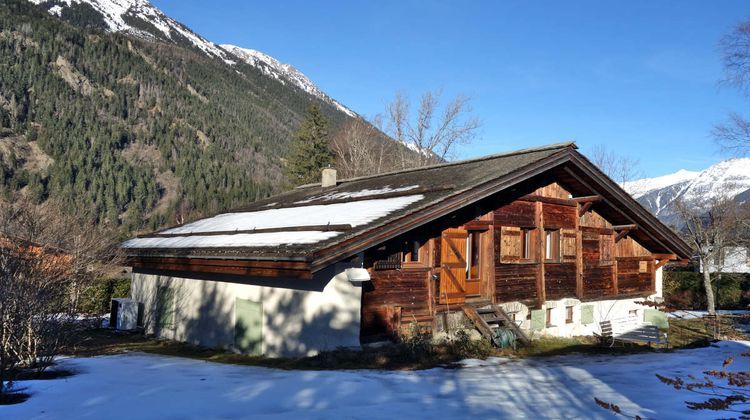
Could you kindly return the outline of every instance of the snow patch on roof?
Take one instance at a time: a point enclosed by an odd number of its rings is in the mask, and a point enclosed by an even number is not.
[[[366,189],[358,191],[330,193],[317,196],[314,196],[304,200],[296,201],[295,204],[303,204],[322,200],[324,201],[366,197],[393,193],[410,191],[419,187],[419,185],[415,185],[393,188],[389,185],[379,189]]]
[[[126,248],[185,248],[208,247],[259,247],[316,243],[343,234],[339,231],[322,231],[314,227],[329,225],[350,225],[354,227],[367,224],[419,201],[425,197],[420,194],[392,198],[367,200],[323,205],[314,205],[247,212],[227,213],[190,223],[183,226],[166,230],[161,234],[180,235],[175,237],[158,237],[135,238],[124,242],[122,246]],[[259,229],[278,229],[311,226],[309,231],[292,231],[204,235],[198,234],[217,232],[248,231]]]
[[[278,232],[247,234],[247,233],[222,235],[200,236],[160,237],[137,238],[126,241],[122,246],[126,248],[201,248],[224,247],[257,247],[278,246],[296,244],[309,244],[326,240],[341,234],[341,232],[323,231],[299,231],[297,232]]]
[[[169,234],[185,234],[224,231],[281,228],[293,226],[311,226],[349,224],[354,227],[366,224],[385,216],[394,211],[401,209],[422,199],[424,195],[412,195],[394,198],[366,200],[352,202],[273,209],[250,212],[227,213],[190,223],[183,226],[167,230],[162,233]]]

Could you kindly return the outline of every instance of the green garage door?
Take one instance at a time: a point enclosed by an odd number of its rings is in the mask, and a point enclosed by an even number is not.
[[[159,286],[157,290],[156,313],[156,323],[157,333],[163,330],[172,328],[174,324],[175,298],[174,290],[172,288],[165,286]]]
[[[235,348],[241,352],[253,355],[262,355],[262,304],[260,303],[242,299],[236,299],[235,308],[235,327],[234,336]]]

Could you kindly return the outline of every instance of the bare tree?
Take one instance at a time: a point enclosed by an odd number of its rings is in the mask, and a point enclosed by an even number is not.
[[[337,163],[337,168],[343,177],[353,177],[380,173],[387,169],[386,150],[394,148],[389,146],[387,138],[372,124],[360,119],[353,119],[348,122],[332,136],[331,149],[335,152]]]
[[[610,150],[604,145],[599,145],[592,147],[589,157],[594,164],[612,179],[621,184],[632,181],[642,176],[641,172],[638,168],[639,160],[626,156],[621,156]]]
[[[677,198],[672,204],[672,208],[682,223],[681,231],[686,241],[691,244],[700,263],[709,314],[715,315],[715,300],[712,286],[711,267],[716,266],[716,262],[720,261],[725,249],[730,247],[742,245],[744,241],[743,228],[746,224],[748,219],[748,205],[737,203],[729,193],[728,188],[717,192],[703,191],[698,192],[690,198],[682,197]]]
[[[22,197],[16,197],[11,202],[0,204],[0,398],[9,387],[3,384],[12,380],[14,373],[18,367],[34,369],[40,372],[50,365],[70,335],[70,330],[74,325],[80,291],[118,260],[116,249],[108,239],[112,237],[83,218],[67,215],[51,202],[42,206],[35,206]]]
[[[386,115],[388,119],[387,129],[389,135],[415,153],[410,153],[407,149],[401,150],[401,164],[403,168],[423,166],[452,159],[455,155],[457,146],[469,143],[475,139],[481,126],[479,119],[471,116],[472,110],[469,97],[460,94],[440,107],[440,93],[427,91],[421,97],[415,113],[412,117],[410,100],[402,92],[398,92],[393,101],[386,107]]]
[[[739,89],[746,95],[750,94],[750,19],[737,25],[733,31],[723,37],[720,44],[725,75],[723,84]],[[712,132],[714,138],[721,148],[726,151],[735,154],[744,155],[750,153],[750,122],[738,113],[730,113],[726,121],[716,125]]]

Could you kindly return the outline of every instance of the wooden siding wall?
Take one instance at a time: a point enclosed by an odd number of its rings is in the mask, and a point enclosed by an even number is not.
[[[371,281],[363,284],[362,317],[362,326],[361,333],[363,337],[389,336],[393,337],[398,334],[400,330],[415,321],[426,327],[431,327],[432,320],[431,303],[433,301],[429,276],[430,269],[409,268],[396,270],[376,270],[372,272]]]
[[[651,253],[631,238],[626,236],[615,243],[616,233],[612,224],[594,210],[590,210],[579,216],[580,204],[570,199],[570,194],[558,184],[553,183],[494,211],[494,225],[496,240],[495,280],[496,290],[494,297],[497,302],[518,301],[541,304],[543,300],[555,300],[571,297],[576,297],[583,300],[592,300],[637,294],[644,295],[654,291],[654,259]],[[507,231],[511,233],[510,228],[537,228],[531,243],[542,244],[537,235],[543,234],[541,229],[561,229],[562,238],[562,261],[542,261],[540,257],[525,261],[499,258],[502,241],[498,232]],[[540,272],[545,292],[541,299],[535,285],[539,283]],[[536,226],[535,211],[541,205],[540,226]],[[648,269],[644,272],[642,262],[646,262]],[[578,249],[571,253],[576,241]],[[574,254],[580,252],[580,256]]]
[[[487,264],[482,264],[483,276],[487,281],[482,286],[482,297],[498,302],[519,301],[531,306],[537,306],[545,301],[572,298],[587,300],[651,294],[655,285],[655,260],[651,253],[629,237],[625,236],[615,243],[615,227],[593,209],[579,215],[582,204],[570,199],[570,194],[559,185],[553,183],[517,200],[493,210],[459,227],[484,230],[482,246],[486,254],[492,254]],[[439,303],[439,276],[441,264],[440,231],[432,232],[426,246],[427,261],[421,261],[422,267],[404,267],[396,269],[375,270],[369,265],[372,281],[364,284],[362,303],[362,337],[393,336],[404,331],[414,321],[425,327],[432,327],[437,313],[459,309],[456,305],[447,306]],[[518,239],[523,229],[533,229],[529,241],[535,247],[528,258],[509,258],[503,254],[503,233]],[[542,247],[544,228],[561,231],[561,257],[559,261],[543,260]]]
[[[516,300],[528,303],[534,303],[538,298],[536,290],[537,268],[538,264],[502,264],[497,261],[495,269],[495,286],[496,290],[495,295],[498,302],[516,301]]]

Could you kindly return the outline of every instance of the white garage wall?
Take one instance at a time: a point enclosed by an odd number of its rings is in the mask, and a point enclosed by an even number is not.
[[[319,271],[312,280],[247,278],[238,283],[236,278],[220,278],[213,276],[209,279],[177,277],[143,273],[133,273],[131,294],[134,299],[144,304],[144,319],[146,331],[160,337],[207,346],[231,349],[233,345],[235,320],[234,308],[236,299],[244,299],[263,303],[263,353],[270,357],[312,355],[324,350],[332,350],[338,347],[359,347],[361,285],[347,281],[344,269],[353,265],[338,264]],[[174,322],[172,327],[159,329],[155,322],[157,288],[161,286],[172,287],[175,295]]]

